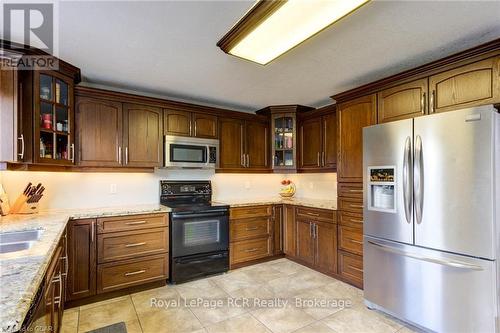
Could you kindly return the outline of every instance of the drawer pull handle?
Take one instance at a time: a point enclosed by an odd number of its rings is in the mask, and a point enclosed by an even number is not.
[[[146,245],[146,242],[142,242],[138,243],[126,244],[125,247],[135,247],[139,246]]]
[[[133,221],[135,222],[130,222],[124,223],[127,225],[134,225],[145,224],[148,222],[146,221]]]
[[[257,227],[252,227],[248,228],[248,227],[244,230],[248,231],[252,231],[260,229]]]
[[[356,193],[361,193],[364,191],[361,189],[349,189],[349,192]]]
[[[123,275],[127,276],[131,276],[144,273],[147,271],[145,270],[137,270],[139,271],[129,272],[128,272]]]
[[[363,205],[358,205],[350,204],[349,206],[353,208],[363,208]]]
[[[363,273],[363,270],[353,266],[349,265],[348,266],[349,268],[353,270],[357,271],[361,273]]]
[[[363,223],[363,220],[354,219],[350,218],[352,219],[348,219],[352,222],[359,223]]]
[[[259,250],[261,248],[251,248],[253,249],[249,249],[245,250],[245,252],[250,253],[251,252],[255,252]]]
[[[306,212],[307,215],[319,217],[320,215],[317,213]]]

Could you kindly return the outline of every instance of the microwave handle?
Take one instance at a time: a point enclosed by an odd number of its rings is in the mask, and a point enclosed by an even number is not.
[[[209,145],[206,145],[206,161],[205,165],[208,166],[210,161],[210,149]]]

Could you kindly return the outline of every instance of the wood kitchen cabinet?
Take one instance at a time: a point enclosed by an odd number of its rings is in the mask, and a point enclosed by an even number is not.
[[[320,115],[305,119],[301,121],[300,130],[300,160],[299,167],[301,172],[306,172],[311,171],[315,172],[320,171],[335,171],[337,166],[337,117],[335,111],[335,106],[329,106],[322,109],[327,109],[329,113],[325,113],[320,110]]]
[[[347,102],[341,103],[338,108],[338,182],[362,182],[363,178],[362,161],[363,154],[362,153],[363,144],[362,137],[362,128],[371,125],[376,124],[376,94],[365,96]]]
[[[283,205],[283,216],[282,214],[283,221],[283,225],[282,223],[283,229],[283,251],[286,255],[294,257],[296,254],[296,233],[295,210],[295,206],[287,205]]]
[[[220,139],[220,153],[219,172],[243,172],[247,171],[256,172],[264,172],[269,171],[268,148],[268,127],[267,123],[259,121],[247,121],[239,119],[225,118],[219,119]]]
[[[77,139],[77,164],[83,166],[95,166],[118,167],[122,166],[121,151],[122,147],[121,136],[123,123],[122,118],[122,103],[93,98],[77,97],[76,108],[76,114],[78,138]]]
[[[163,145],[162,138],[162,118],[161,109],[142,105],[132,104],[123,104],[123,134],[124,158],[123,162],[125,166],[134,167],[159,167],[162,163],[162,149]]]
[[[123,103],[104,99],[77,96],[76,100],[78,143],[78,165],[92,167],[157,167],[162,165],[162,114],[161,109],[144,105]]]
[[[68,262],[69,266],[66,296],[67,300],[71,301],[91,296],[96,294],[96,253],[97,249],[96,244],[96,219],[82,219],[80,220],[71,220],[68,226]]]
[[[163,115],[164,127],[164,134],[166,135],[189,136],[201,138],[218,139],[217,116],[213,115],[186,111],[173,110],[169,109],[164,109]]]
[[[296,221],[296,258],[308,264],[313,265],[315,258],[315,251],[313,234],[313,230],[314,226],[312,222],[298,218]]]
[[[428,78],[424,78],[383,90],[377,94],[378,106],[378,123],[381,123],[410,118],[421,116],[427,113],[428,93]]]
[[[430,113],[448,111],[461,108],[470,107],[487,104],[494,104],[500,102],[500,56],[490,58],[476,62],[437,74],[429,77],[430,103]]]
[[[319,221],[315,223],[316,228],[315,233],[315,264],[320,270],[325,271],[332,272],[336,272],[337,260],[337,232],[336,225],[331,223],[321,222]]]
[[[274,205],[273,208],[273,251],[274,255],[279,255],[283,253],[283,224],[284,219],[283,217],[284,209],[284,205]]]

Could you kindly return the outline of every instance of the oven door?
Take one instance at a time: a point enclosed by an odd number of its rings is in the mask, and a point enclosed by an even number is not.
[[[170,244],[172,257],[176,258],[196,254],[228,250],[229,224],[228,212],[225,208],[224,210],[215,210],[203,212],[172,213],[171,224]]]

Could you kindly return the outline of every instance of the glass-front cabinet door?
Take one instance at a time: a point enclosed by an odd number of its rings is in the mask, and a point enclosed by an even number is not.
[[[37,71],[34,76],[34,102],[35,108],[34,131],[35,135],[34,150],[35,159],[38,163],[61,164],[74,164],[74,129],[73,92],[73,84],[71,80],[57,73],[41,71]]]
[[[297,169],[296,160],[296,115],[293,113],[286,113],[284,114],[273,114],[272,119],[272,134],[273,138],[272,142],[273,164],[273,169],[277,170],[282,169]]]

